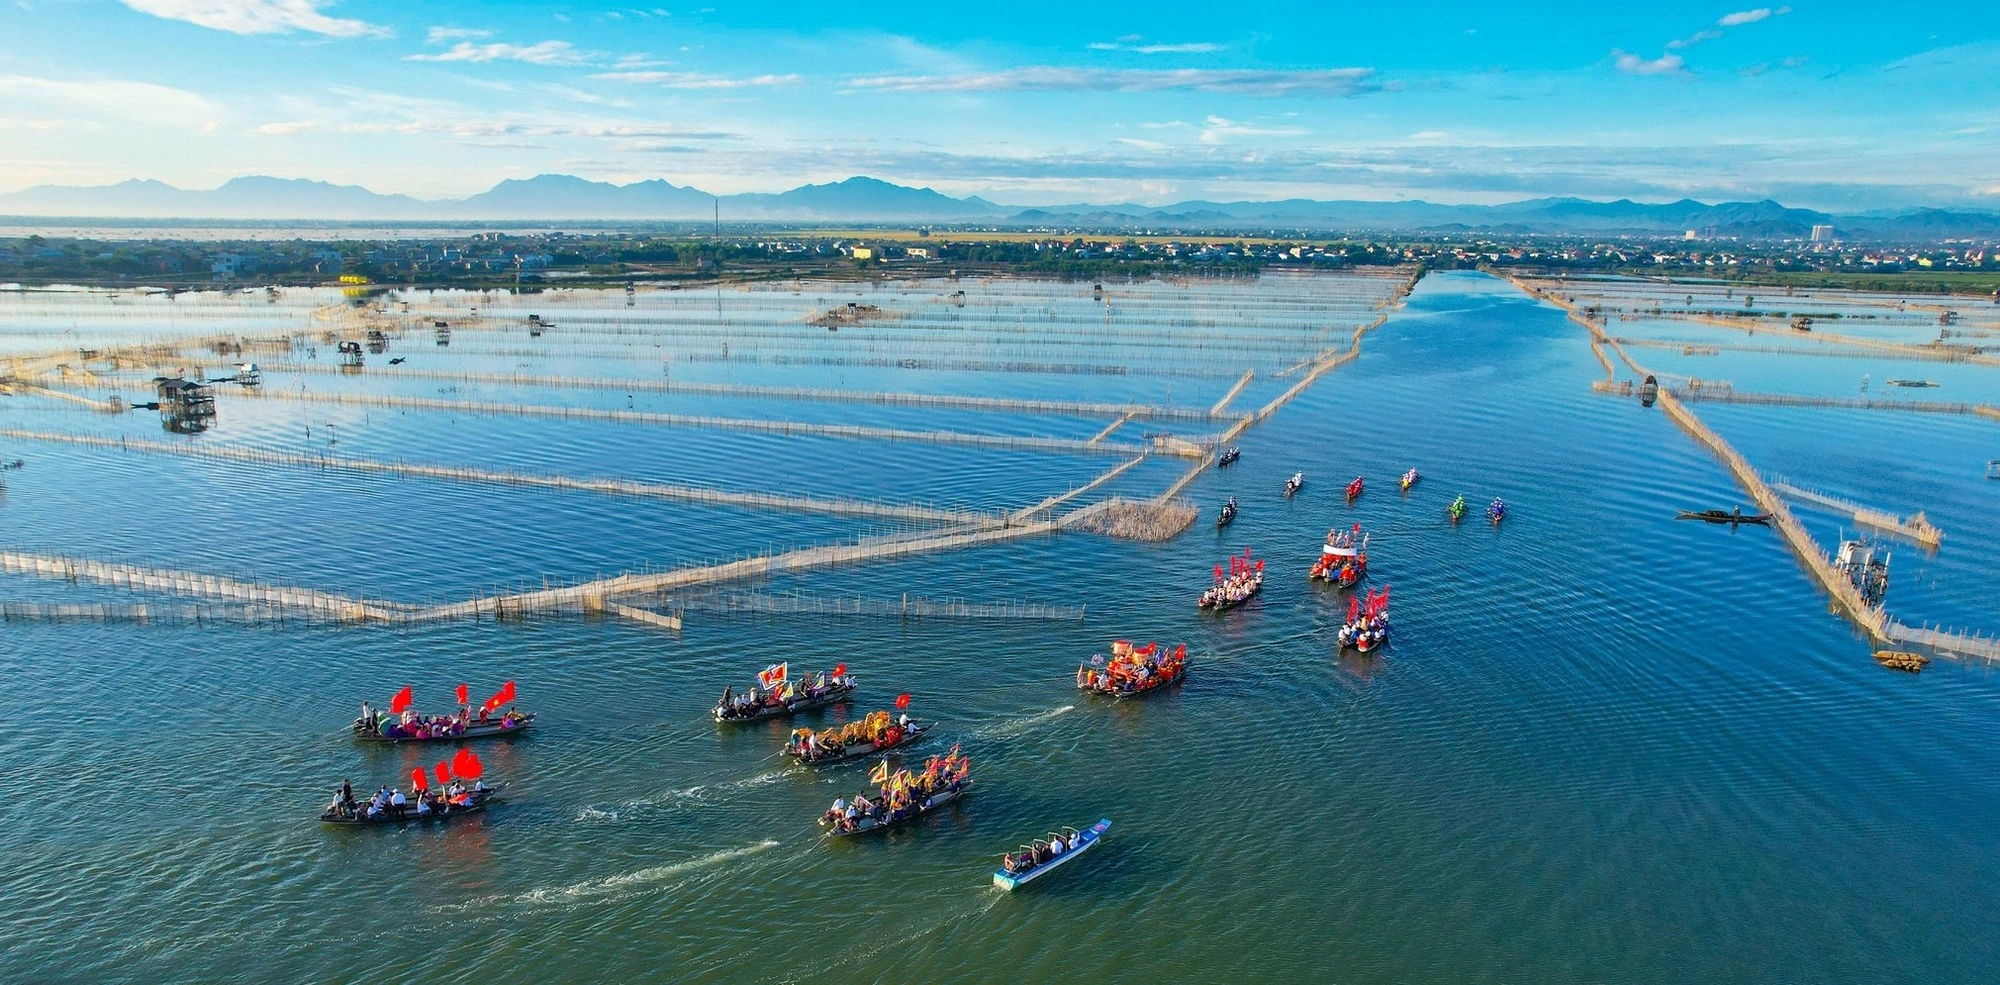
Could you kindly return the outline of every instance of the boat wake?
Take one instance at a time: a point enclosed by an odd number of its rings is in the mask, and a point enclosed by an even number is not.
[[[484,897],[460,903],[432,907],[429,912],[443,914],[496,906],[526,906],[567,905],[631,896],[668,882],[742,858],[763,852],[780,844],[777,840],[766,840],[749,846],[723,850],[667,864],[564,886],[532,890],[524,893]]]
[[[979,738],[1002,739],[1011,739],[1016,738],[1073,710],[1077,707],[1073,704],[1058,707],[1049,711],[1019,718],[1009,719],[969,730],[968,735]]]
[[[737,780],[713,784],[703,784],[672,790],[610,806],[587,805],[574,819],[575,823],[598,824],[615,824],[684,807],[709,806],[728,799],[729,795],[780,781],[788,775],[786,771],[779,770]]]

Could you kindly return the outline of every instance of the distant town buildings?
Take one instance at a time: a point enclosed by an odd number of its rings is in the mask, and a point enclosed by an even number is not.
[[[1828,244],[1834,242],[1834,227],[1829,224],[1816,224],[1811,227],[1810,242],[1816,244]]]

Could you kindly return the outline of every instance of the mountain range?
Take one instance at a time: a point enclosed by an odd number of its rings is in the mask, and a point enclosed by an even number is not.
[[[1188,201],[1165,206],[1083,204],[1006,207],[976,196],[961,198],[866,177],[772,193],[714,194],[656,179],[622,185],[547,173],[530,179],[509,179],[466,199],[427,200],[318,181],[257,176],[238,177],[212,190],[185,190],[154,180],[136,179],[105,186],[42,185],[0,196],[0,215],[122,218],[335,221],[667,221],[844,222],[1054,226],[1067,229],[1187,231],[1264,230],[1682,234],[1766,239],[1806,237],[1815,225],[1832,225],[1841,238],[1919,241],[2000,236],[2000,214],[1922,208],[1899,213],[1832,214],[1765,201],[1709,204],[1687,199],[1663,204],[1548,197],[1498,205],[1449,205],[1418,201]]]

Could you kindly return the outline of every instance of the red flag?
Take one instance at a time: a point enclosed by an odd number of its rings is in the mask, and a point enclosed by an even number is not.
[[[1352,531],[1359,534],[1361,528],[1358,522],[1353,524]]]
[[[502,705],[515,701],[515,683],[510,680],[499,689],[482,707],[482,712],[490,712],[497,709]]]
[[[413,700],[413,689],[407,685],[393,696],[390,707],[391,714],[399,715],[404,711],[409,708]]]
[[[906,708],[910,702],[911,696],[906,693],[899,696],[896,701],[896,708],[901,709]]]
[[[1264,566],[1264,562],[1261,558],[1255,562],[1255,569],[1260,572]]]
[[[1350,605],[1347,620],[1350,624],[1356,620],[1360,610],[1361,600],[1359,596],[1350,596]]]
[[[1251,557],[1252,553],[1251,548],[1246,546],[1244,553],[1244,557],[1247,559]]]
[[[456,697],[457,703],[462,705],[469,704],[469,687],[465,684],[459,684],[456,689]]]
[[[448,784],[450,780],[450,774],[447,762],[441,761],[436,764],[434,770],[438,785],[442,787]]]
[[[413,791],[424,791],[427,787],[427,776],[426,772],[423,768],[419,767],[412,770],[411,777]]]
[[[845,674],[846,670],[846,666],[844,662],[837,665],[832,674],[837,677]]]
[[[483,766],[476,755],[469,750],[462,748],[454,757],[451,764],[451,772],[460,779],[467,780],[475,780],[483,776]]]
[[[1221,581],[1224,576],[1222,565],[1217,564],[1214,569],[1214,576],[1217,581]]]

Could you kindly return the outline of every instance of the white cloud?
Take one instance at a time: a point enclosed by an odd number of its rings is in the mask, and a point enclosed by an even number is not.
[[[1703,29],[1686,38],[1671,40],[1666,45],[1667,49],[1684,49],[1705,41],[1722,37],[1724,32],[1711,29]]]
[[[1411,134],[1408,139],[1415,140],[1440,140],[1445,138],[1449,135],[1446,131],[1436,130],[1426,130],[1417,132]]]
[[[120,80],[59,80],[17,75],[0,75],[0,101],[15,106],[59,107],[89,122],[115,121],[128,124],[212,127],[216,119],[225,114],[216,104],[195,93],[150,83]]]
[[[1212,115],[1205,119],[1199,139],[1201,143],[1213,145],[1224,143],[1227,138],[1249,136],[1302,136],[1309,132],[1305,129],[1297,127],[1263,127],[1230,120]]]
[[[131,9],[165,19],[182,21],[213,29],[242,35],[284,33],[299,31],[335,37],[389,36],[389,29],[358,20],[331,17],[321,12],[328,0],[120,0]]]
[[[282,137],[291,136],[321,128],[321,123],[314,121],[289,121],[267,123],[256,127],[256,132],[261,135]]]
[[[1759,22],[1774,16],[1782,16],[1791,12],[1790,6],[1783,6],[1775,9],[1763,7],[1730,13],[1718,19],[1717,24],[1724,27],[1731,27]]]
[[[460,41],[444,52],[406,56],[406,60],[416,61],[481,63],[504,60],[548,66],[572,66],[585,64],[590,60],[588,55],[575,49],[569,42],[551,40],[529,45],[518,45],[500,42],[478,44],[468,41]]]
[[[1353,96],[1380,90],[1381,85],[1372,81],[1373,68],[1348,68],[1321,70],[1118,70],[1034,66],[996,72],[952,75],[888,75],[853,78],[846,83],[851,89],[911,93],[981,93],[1027,91],[1091,91],[1146,92],[1177,90],[1264,96],[1302,95]]]
[[[489,37],[494,33],[490,30],[437,26],[432,26],[427,32],[426,43],[434,45],[441,44],[447,41],[462,39],[479,39]]]
[[[803,81],[803,77],[796,74],[769,74],[743,78],[735,78],[690,72],[648,71],[617,71],[593,74],[593,79],[640,84],[654,84],[674,89],[711,90],[790,86]]]
[[[1123,51],[1144,54],[1171,54],[1210,53],[1225,50],[1227,46],[1219,43],[1203,42],[1161,43],[1136,43],[1143,39],[1129,35],[1116,42],[1098,42],[1087,45],[1091,50],[1108,51]]]
[[[1656,59],[1648,60],[1636,55],[1614,48],[1611,54],[1617,69],[1627,74],[1644,75],[1675,75],[1685,73],[1685,61],[1680,55],[1665,54]]]

